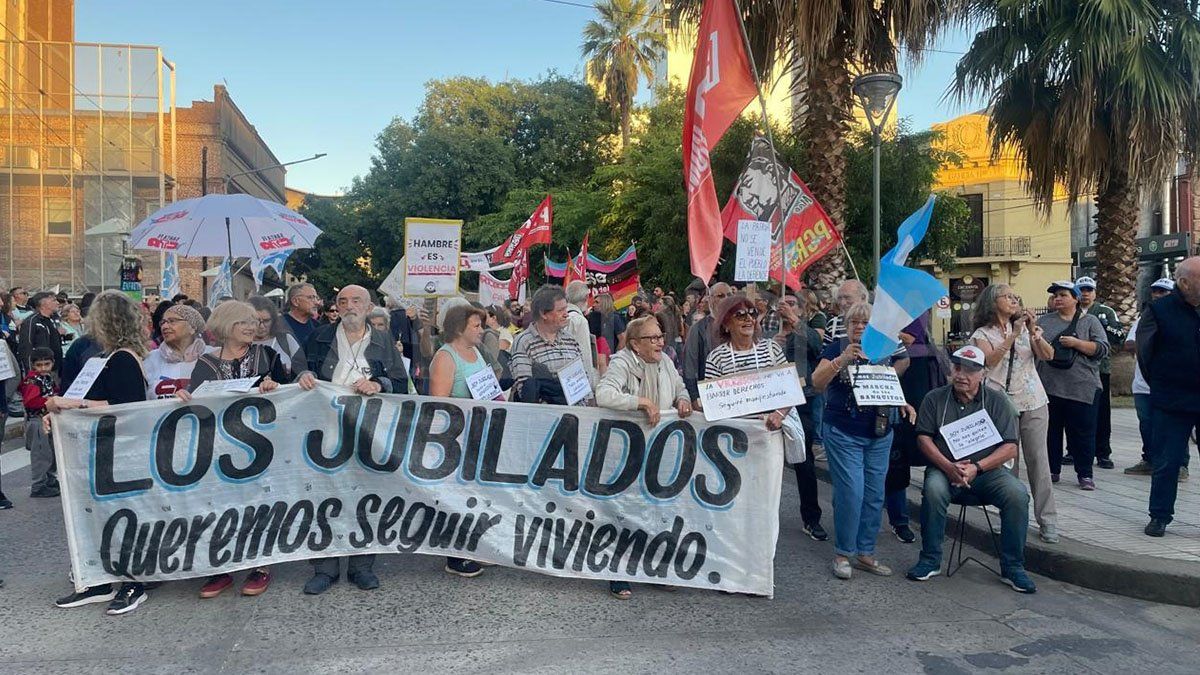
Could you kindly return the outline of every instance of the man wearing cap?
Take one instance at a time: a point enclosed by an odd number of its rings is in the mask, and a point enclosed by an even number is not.
[[[930,465],[925,470],[921,515],[922,550],[917,564],[908,571],[907,579],[923,582],[939,574],[948,508],[953,498],[969,494],[985,504],[998,507],[1001,515],[1000,561],[1003,581],[1019,593],[1035,593],[1037,587],[1024,570],[1024,549],[1028,523],[1029,495],[1024,485],[1003,465],[1016,457],[1019,436],[1018,413],[1005,393],[985,386],[985,364],[983,352],[975,346],[965,346],[952,355],[951,383],[931,391],[921,404],[916,426],[917,442]],[[963,446],[965,434],[957,434],[954,423],[971,417],[982,431],[974,434],[975,442]]]
[[[1125,469],[1124,473],[1130,475],[1152,475],[1153,469],[1149,453],[1151,446],[1151,405],[1150,388],[1136,360],[1132,384],[1134,404],[1139,423],[1139,432],[1142,444],[1141,459],[1138,463]],[[1173,279],[1161,278],[1152,284],[1150,290],[1150,302],[1155,301],[1170,294],[1175,285]],[[1136,337],[1141,318],[1135,320],[1127,335],[1124,347],[1127,352],[1136,353]],[[1179,481],[1186,481],[1188,477],[1187,459],[1180,470]]]
[[[1177,268],[1175,288],[1169,295],[1151,303],[1141,317],[1136,340],[1139,365],[1149,385],[1151,394],[1151,442],[1150,457],[1153,467],[1149,506],[1150,521],[1143,531],[1148,536],[1161,537],[1172,520],[1177,493],[1179,472],[1187,457],[1190,435],[1200,423],[1200,397],[1197,384],[1200,380],[1200,255],[1185,259]]]
[[[693,408],[699,410],[701,406],[699,398],[698,381],[705,379],[705,364],[711,349],[713,315],[721,302],[732,294],[732,288],[726,282],[717,282],[711,286],[708,292],[710,313],[694,324],[689,331],[685,342],[681,374],[692,401]]]
[[[1099,361],[1099,369],[1102,388],[1098,400],[1095,459],[1096,465],[1103,469],[1113,469],[1114,465],[1111,459],[1111,394],[1110,390],[1111,364],[1111,357],[1107,354]],[[1100,320],[1109,342],[1110,350],[1119,351],[1123,348],[1126,332],[1122,323],[1113,309],[1097,301],[1096,292],[1097,285],[1093,278],[1084,276],[1076,280],[1075,284],[1079,292],[1079,304],[1085,313],[1095,316]]]

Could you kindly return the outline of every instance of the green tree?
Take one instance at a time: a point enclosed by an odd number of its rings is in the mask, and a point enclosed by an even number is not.
[[[291,274],[305,277],[323,298],[332,298],[337,290],[351,283],[374,289],[382,278],[359,263],[370,257],[370,252],[362,238],[360,229],[347,211],[347,205],[343,200],[309,197],[299,212],[324,231],[317,240],[314,248],[297,250],[288,260],[287,269]]]
[[[664,57],[666,46],[665,34],[656,27],[657,17],[651,14],[651,4],[646,0],[599,0],[595,6],[600,20],[590,20],[584,27],[581,51],[587,62],[587,75],[601,90],[605,99],[620,118],[622,147],[628,149],[631,134],[631,120],[640,78],[644,77],[649,82],[653,80],[655,64]]]
[[[1003,0],[968,0],[966,16],[986,24],[958,64],[953,89],[961,98],[981,94],[989,97],[990,132],[996,154],[1010,144],[1028,169],[1027,188],[1044,211],[1049,211],[1057,185],[1065,185],[1071,204],[1082,194],[1094,193],[1097,211],[1098,284],[1107,301],[1127,323],[1136,315],[1137,230],[1140,192],[1171,176],[1181,152],[1193,167],[1200,142],[1200,4],[1195,0],[1074,0],[1070,2],[1038,0],[1016,3]]]

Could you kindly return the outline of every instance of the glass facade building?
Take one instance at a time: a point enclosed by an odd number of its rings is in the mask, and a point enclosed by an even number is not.
[[[174,67],[157,47],[48,41],[22,37],[8,28],[0,45],[0,257],[4,262],[0,272],[4,287],[21,285],[37,289],[59,288],[73,292],[118,287],[126,233],[147,215],[172,200],[175,170],[166,163],[174,156]],[[142,255],[144,283],[156,284],[160,274],[157,257]]]

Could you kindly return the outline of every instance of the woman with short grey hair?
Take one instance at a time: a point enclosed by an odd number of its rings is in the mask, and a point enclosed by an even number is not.
[[[988,379],[993,387],[1005,391],[1018,411],[1021,454],[1017,455],[1013,469],[1014,474],[1020,476],[1020,457],[1024,455],[1035,515],[1040,529],[1040,538],[1049,544],[1059,541],[1056,508],[1050,475],[1047,441],[1049,422],[1049,400],[1037,371],[1037,361],[1053,358],[1053,349],[1045,339],[1043,330],[1007,284],[994,284],[985,288],[978,301],[974,314],[971,342],[983,352]]]

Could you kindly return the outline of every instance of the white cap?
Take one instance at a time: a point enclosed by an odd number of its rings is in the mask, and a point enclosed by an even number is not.
[[[980,349],[972,345],[968,345],[960,348],[952,354],[951,359],[953,362],[961,366],[972,366],[982,370],[985,366],[984,356]]]
[[[1151,289],[1159,289],[1167,291],[1174,291],[1175,283],[1172,279],[1166,278],[1161,278],[1151,284]]]
[[[1097,283],[1093,278],[1086,276],[1076,279],[1074,283],[1076,287],[1080,289],[1089,288],[1093,290],[1097,288]]]

